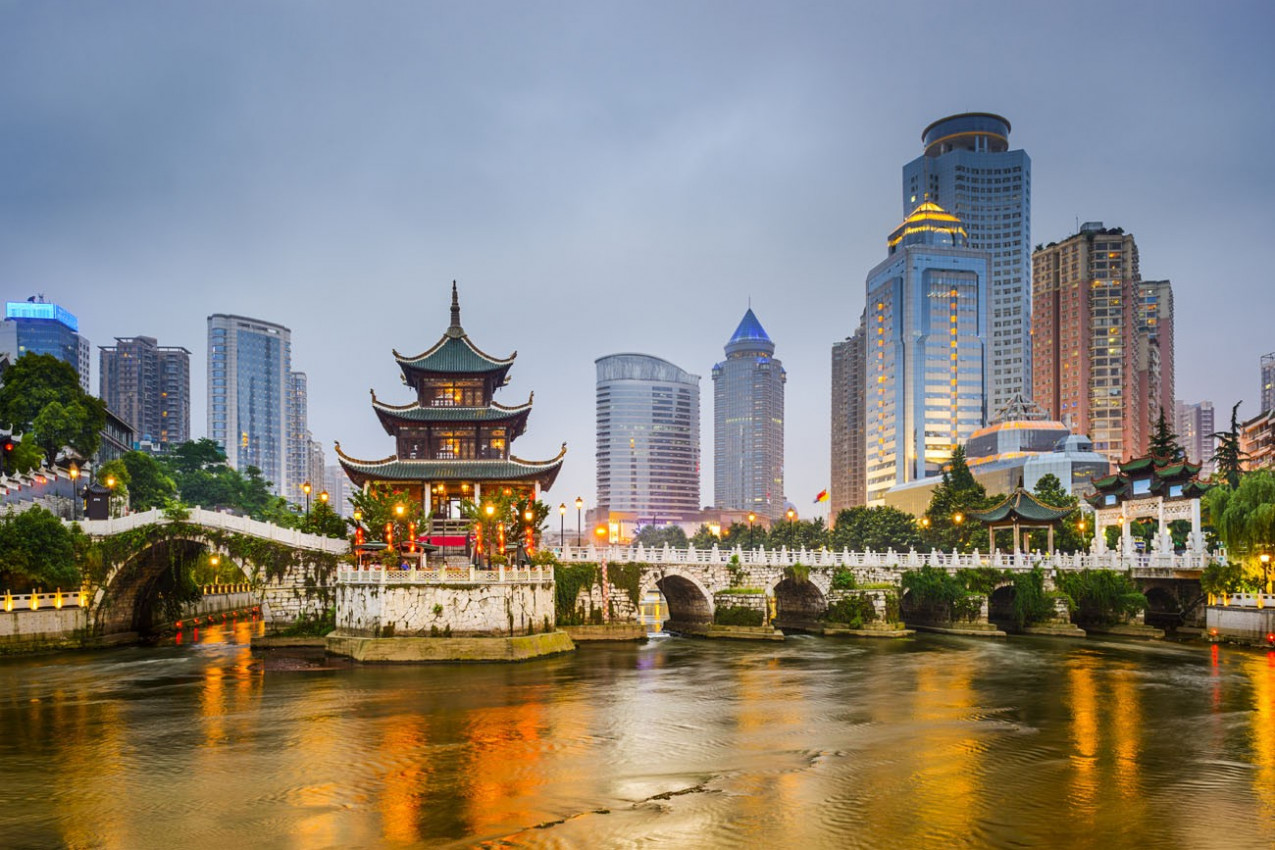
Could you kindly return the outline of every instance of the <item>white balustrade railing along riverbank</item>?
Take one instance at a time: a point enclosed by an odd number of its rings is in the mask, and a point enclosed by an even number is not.
[[[472,566],[440,566],[409,569],[375,566],[360,568],[342,566],[337,570],[337,584],[378,585],[458,583],[483,584],[541,582],[554,580],[554,571],[551,565],[533,565],[524,567],[498,566],[490,568],[479,568]]]
[[[232,514],[197,508],[189,509],[188,516],[182,521],[195,525],[237,533],[282,543],[296,548],[340,554],[349,551],[349,540],[312,534]],[[164,511],[159,508],[104,520],[78,520],[78,524],[86,534],[97,537],[114,535],[152,524],[173,522]]]
[[[950,570],[985,568],[1028,571],[1036,567],[1077,571],[1087,569],[1136,572],[1141,575],[1170,577],[1177,572],[1200,570],[1219,559],[1219,554],[1203,552],[1124,554],[1114,551],[1091,553],[994,552],[987,554],[976,550],[969,554],[886,550],[882,552],[817,549],[718,548],[707,549],[662,547],[589,546],[582,547],[564,546],[559,556],[563,563],[596,562],[602,559],[615,563],[644,563],[654,565],[709,566],[728,564],[735,558],[740,566],[767,567],[787,567],[798,563],[810,567],[839,567],[882,570],[908,570],[928,566]]]
[[[42,592],[23,594],[12,594],[6,591],[3,597],[3,611],[8,612],[70,608],[74,607],[85,608],[90,607],[92,596],[87,589],[64,591],[58,589],[52,592]]]

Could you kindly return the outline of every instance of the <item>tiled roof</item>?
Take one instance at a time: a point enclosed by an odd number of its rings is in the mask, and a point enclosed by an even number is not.
[[[555,458],[545,461],[529,461],[513,457],[506,460],[431,460],[399,459],[396,455],[372,462],[346,456],[337,443],[336,450],[339,461],[351,479],[358,485],[368,481],[405,481],[486,480],[507,481],[537,479],[546,490],[551,486],[565,458],[566,444]]]
[[[1028,491],[1018,488],[999,504],[984,512],[970,511],[970,518],[986,523],[996,523],[1015,520],[1033,522],[1053,522],[1065,517],[1073,511],[1072,507],[1057,507],[1040,502]]]
[[[404,356],[396,350],[392,353],[405,373],[409,371],[464,374],[479,374],[507,370],[516,357],[516,352],[503,359],[492,357],[476,347],[462,331],[458,336],[448,332],[430,349],[414,357]]]

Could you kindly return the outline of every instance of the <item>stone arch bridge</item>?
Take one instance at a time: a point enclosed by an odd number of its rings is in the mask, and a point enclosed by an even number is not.
[[[90,628],[99,636],[145,631],[153,619],[152,608],[166,569],[177,560],[190,557],[201,551],[217,554],[239,568],[253,587],[267,622],[292,622],[302,615],[315,615],[333,603],[337,558],[349,551],[349,541],[310,534],[230,514],[195,508],[178,518],[158,509],[105,520],[79,521],[82,530],[96,540],[113,539],[126,548],[111,560],[101,584],[94,592],[90,610]]]
[[[670,626],[701,627],[712,622],[718,599],[725,594],[733,605],[740,587],[762,593],[773,603],[777,628],[813,628],[827,608],[835,572],[849,569],[858,587],[888,584],[898,586],[904,572],[927,566],[953,571],[987,568],[1017,572],[1041,567],[1046,571],[1110,570],[1128,573],[1148,597],[1147,621],[1166,626],[1175,625],[1200,600],[1199,575],[1218,555],[1205,553],[1175,553],[1125,556],[1112,551],[1099,554],[975,553],[860,552],[817,550],[708,550],[631,547],[566,547],[560,555],[563,562],[637,564],[641,566],[640,597],[657,589],[666,598]],[[994,618],[998,609],[1012,602],[1010,582],[1004,580],[988,600]],[[794,566],[807,575],[804,581],[794,578]],[[613,596],[621,591],[611,586]]]

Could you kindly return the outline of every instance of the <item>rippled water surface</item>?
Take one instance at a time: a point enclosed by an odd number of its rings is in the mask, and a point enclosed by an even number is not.
[[[1186,645],[1016,638],[998,641],[932,636],[880,642],[798,637],[778,645],[657,638],[645,645],[587,646],[570,656],[511,666],[425,667],[328,667],[251,654],[246,645],[253,623],[204,633],[201,643],[0,661],[0,847],[375,847],[453,845],[556,847],[1275,847],[1275,654]]]

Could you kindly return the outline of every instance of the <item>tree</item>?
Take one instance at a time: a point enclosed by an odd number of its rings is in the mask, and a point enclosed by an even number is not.
[[[189,441],[176,446],[164,459],[164,463],[174,475],[187,474],[202,470],[215,470],[226,468],[226,457],[218,442],[209,438],[202,438],[197,441]]]
[[[858,506],[840,511],[829,534],[830,547],[836,550],[864,551],[869,549],[879,552],[891,549],[897,552],[904,552],[922,545],[922,539],[916,519],[909,514],[893,507],[880,506],[874,507]]]
[[[786,547],[790,550],[799,550],[803,548],[808,550],[824,548],[828,545],[828,533],[822,517],[817,517],[812,520],[790,520],[785,519],[772,521],[769,532],[758,535],[758,539],[763,541],[765,546],[771,549]]]
[[[1275,470],[1261,469],[1246,474],[1235,488],[1215,487],[1205,494],[1204,503],[1217,537],[1227,549],[1228,560],[1244,564],[1247,570],[1255,575],[1260,572],[1259,559],[1262,554],[1275,554]]]
[[[989,501],[984,487],[975,480],[968,467],[963,446],[958,446],[953,452],[950,465],[944,469],[941,482],[935,489],[925,515],[930,524],[924,535],[925,539],[933,548],[947,552],[954,550],[967,553],[973,550],[976,524],[969,521],[969,512],[989,507]]]
[[[1149,448],[1150,454],[1158,458],[1166,458],[1174,460],[1179,460],[1183,458],[1185,453],[1179,442],[1177,436],[1169,426],[1166,417],[1164,409],[1161,405],[1155,431],[1150,439]]]
[[[718,537],[714,535],[707,524],[701,524],[699,528],[691,537],[688,541],[689,545],[693,546],[698,550],[711,550],[714,545],[719,545],[720,542]]]
[[[7,587],[29,590],[35,588],[79,588],[81,577],[76,556],[76,533],[50,512],[38,507],[33,507],[21,513],[9,513],[0,519],[0,570]]]
[[[1241,402],[1237,402],[1232,409],[1230,430],[1218,432],[1209,435],[1217,441],[1212,460],[1215,465],[1216,474],[1221,475],[1231,489],[1238,488],[1243,471],[1243,464],[1248,455],[1241,450],[1239,427],[1237,412]]]
[[[354,509],[362,513],[362,523],[367,532],[367,540],[384,540],[385,526],[393,524],[399,525],[395,535],[406,534],[407,524],[412,522],[421,523],[421,504],[409,494],[385,484],[374,484],[365,491],[356,491],[349,500]],[[473,502],[463,502],[462,509],[469,518],[480,519],[477,509]]]
[[[110,489],[109,508],[111,517],[121,516],[130,503],[130,476],[127,468],[121,459],[116,458],[101,465],[96,472],[96,480],[98,484],[106,486]]]
[[[105,406],[102,401],[84,392],[75,369],[69,364],[52,355],[24,354],[4,373],[4,383],[0,390],[0,422],[20,432],[35,431],[35,443],[40,446],[51,463],[63,446],[69,445],[84,457],[92,457],[100,443],[100,435],[105,423]],[[49,404],[57,404],[61,408],[50,411],[37,426],[37,420]],[[61,438],[61,443],[49,448]]]
[[[666,543],[672,548],[685,548],[688,544],[688,539],[682,528],[676,525],[658,526],[652,524],[642,527],[632,541],[634,546],[640,545],[650,548],[662,548]]]
[[[1084,532],[1079,528],[1084,515],[1078,507],[1078,499],[1066,491],[1057,477],[1051,473],[1039,478],[1033,490],[1033,495],[1044,504],[1054,507],[1071,507],[1075,509],[1061,520],[1055,529],[1054,541],[1056,550],[1063,552],[1086,551],[1093,536],[1092,524],[1086,521]],[[1048,531],[1038,530],[1031,534],[1032,547],[1043,551],[1047,546]]]
[[[176,493],[176,487],[172,478],[166,474],[162,466],[148,453],[137,451],[124,453],[120,459],[127,473],[131,507],[137,511],[143,511],[158,507],[164,507],[171,503]]]

